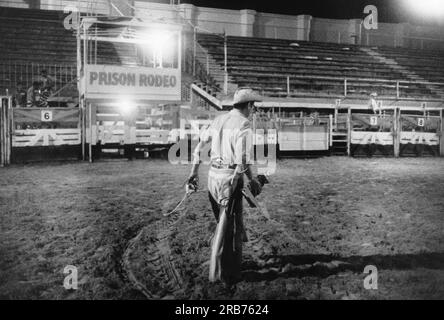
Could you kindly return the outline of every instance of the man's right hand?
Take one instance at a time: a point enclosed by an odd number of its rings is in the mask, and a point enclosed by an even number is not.
[[[193,192],[197,191],[198,187],[199,180],[198,173],[194,172],[192,172],[188,178],[186,184],[186,192]]]

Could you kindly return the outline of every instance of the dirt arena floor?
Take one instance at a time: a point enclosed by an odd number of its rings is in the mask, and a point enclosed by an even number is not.
[[[245,219],[249,240],[244,247],[243,278],[234,291],[228,291],[218,284],[210,285],[207,280],[210,238],[215,227],[206,191],[207,167],[201,167],[201,184],[203,189],[188,200],[179,215],[167,219],[162,216],[183,196],[182,184],[188,174],[189,165],[170,165],[166,160],[149,160],[79,163],[38,164],[0,168],[0,299],[145,299],[142,288],[159,298],[230,299],[444,299],[444,159],[436,158],[372,159],[357,159],[342,157],[327,157],[309,160],[289,159],[279,161],[277,171],[259,198],[273,219],[268,221],[255,209],[245,208]],[[162,277],[156,250],[166,250],[181,285],[165,283],[172,277]],[[63,270],[68,264],[78,267],[79,290],[65,290]],[[364,289],[364,267],[372,264],[378,268],[378,290]],[[162,236],[164,247],[155,243]],[[141,287],[133,286],[136,279]]]

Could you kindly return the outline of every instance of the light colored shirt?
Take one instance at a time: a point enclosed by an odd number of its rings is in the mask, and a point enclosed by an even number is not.
[[[200,137],[202,142],[211,143],[211,162],[218,163],[225,165],[240,165],[251,164],[252,141],[252,132],[249,120],[237,109],[234,109],[227,113],[216,117],[211,125],[207,129],[203,131]]]

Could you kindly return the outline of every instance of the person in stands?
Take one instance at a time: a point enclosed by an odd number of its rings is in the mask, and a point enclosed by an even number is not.
[[[16,107],[26,107],[27,99],[27,91],[26,91],[24,83],[21,81],[19,81],[16,86],[16,91],[13,97],[13,106]]]
[[[48,103],[47,101],[48,99],[52,94],[54,90],[55,85],[55,81],[52,77],[48,75],[47,70],[41,70],[40,75],[39,81],[41,84],[41,94],[40,107],[48,107]]]
[[[42,84],[42,89],[43,91],[47,90],[51,92],[53,91],[55,85],[55,81],[52,77],[48,75],[47,70],[43,70],[40,72],[40,76],[39,80]]]
[[[27,107],[38,107],[41,102],[41,85],[39,81],[34,81],[31,87],[28,89],[27,94]]]

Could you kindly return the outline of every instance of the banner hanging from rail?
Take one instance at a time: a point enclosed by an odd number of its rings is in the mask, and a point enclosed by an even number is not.
[[[84,93],[86,98],[95,99],[131,98],[137,100],[176,101],[181,101],[181,75],[179,69],[165,68],[129,67],[102,65],[86,65],[86,77],[82,78],[80,91]]]

